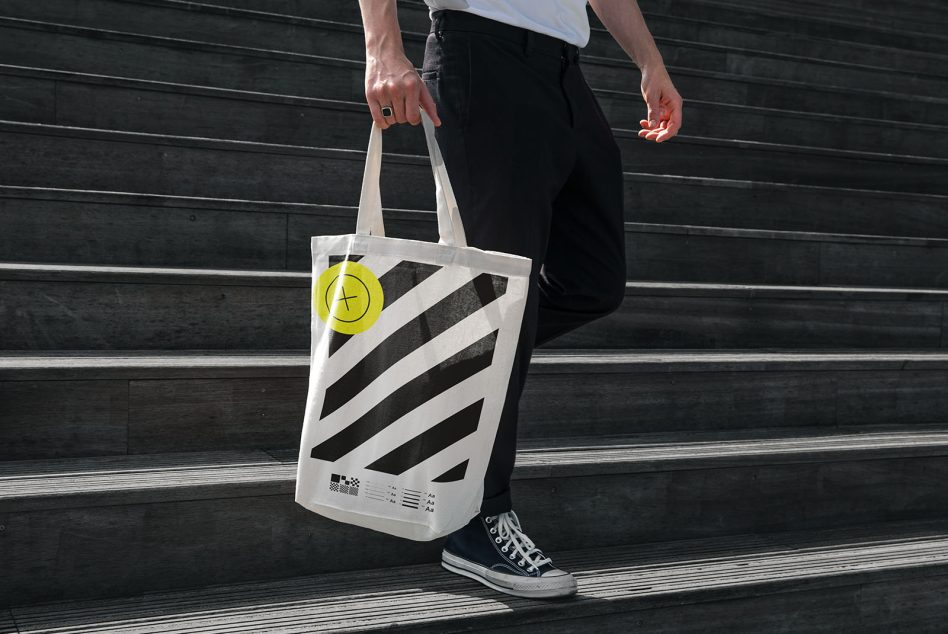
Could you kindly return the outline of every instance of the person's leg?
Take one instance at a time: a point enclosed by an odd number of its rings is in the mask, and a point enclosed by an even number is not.
[[[576,74],[560,41],[459,12],[437,12],[427,44],[423,75],[443,121],[436,133],[456,195],[470,246],[528,256],[533,260],[525,311],[502,416],[485,478],[485,496],[479,516],[447,538],[442,553],[442,566],[506,593],[521,596],[565,597],[577,592],[576,580],[567,572],[558,569],[524,533],[510,499],[510,482],[516,451],[519,402],[534,345],[614,309],[624,288],[621,213],[621,169],[617,170],[618,149],[604,120],[588,122],[591,95],[577,91]],[[573,274],[564,270],[573,255],[586,259]],[[564,250],[548,264],[548,244]],[[587,221],[597,227],[580,227],[584,208]]]
[[[567,182],[554,201],[546,255],[539,277],[539,310],[535,346],[539,346],[585,324],[600,318],[616,310],[624,300],[627,271],[625,244],[623,194],[623,176],[621,155],[610,126],[582,74],[576,57],[564,71],[562,84],[571,108],[577,160]]]
[[[570,129],[569,106],[560,84],[561,63],[558,56],[531,50],[530,42],[477,32],[486,19],[471,19],[467,13],[436,12],[427,42],[422,76],[437,105],[442,124],[435,132],[455,192],[469,246],[527,256],[533,260],[526,306],[501,418],[485,479],[485,493],[480,516],[485,517],[511,511],[510,481],[515,459],[519,401],[536,339],[540,267],[546,253],[554,199],[565,183],[577,155]]]
[[[547,242],[541,260],[535,261],[522,332],[503,414],[485,479],[485,498],[481,511],[482,516],[505,512],[512,507],[510,484],[516,453],[519,404],[533,349],[578,327],[596,320],[616,310],[624,300],[627,275],[624,226],[623,175],[620,151],[609,124],[581,73],[576,58],[570,58],[563,70],[558,86],[569,107],[565,117],[553,117],[557,124],[548,134],[563,134],[569,142],[561,146],[565,155],[573,158],[572,166],[565,183],[556,178],[547,182],[562,184],[551,203],[551,212],[544,233]]]

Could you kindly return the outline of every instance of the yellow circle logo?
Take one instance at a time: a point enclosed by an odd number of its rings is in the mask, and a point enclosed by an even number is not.
[[[327,268],[319,277],[314,292],[314,302],[318,316],[334,330],[346,334],[356,334],[366,331],[375,323],[382,309],[384,301],[382,288],[378,280],[369,268],[357,262],[346,260]]]

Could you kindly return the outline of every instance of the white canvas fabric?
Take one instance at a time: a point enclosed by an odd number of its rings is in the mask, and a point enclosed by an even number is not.
[[[449,9],[466,11],[492,19],[549,35],[564,40],[581,48],[587,45],[590,34],[589,20],[586,11],[587,0],[425,0],[429,10],[429,17],[435,9]]]
[[[297,472],[295,501],[311,511],[333,519],[414,540],[434,540],[462,527],[479,512],[483,493],[483,480],[504,402],[525,305],[532,259],[468,246],[454,195],[429,117],[421,111],[436,187],[439,243],[385,237],[379,189],[382,130],[372,123],[355,234],[312,237],[311,367]]]

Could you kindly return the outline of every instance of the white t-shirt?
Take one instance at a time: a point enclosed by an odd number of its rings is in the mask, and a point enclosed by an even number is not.
[[[448,9],[463,10],[492,19],[556,37],[583,48],[589,41],[590,29],[586,8],[587,0],[424,0],[430,9],[429,16],[436,9]]]

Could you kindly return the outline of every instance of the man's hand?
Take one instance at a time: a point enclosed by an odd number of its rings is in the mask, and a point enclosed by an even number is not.
[[[434,101],[413,65],[404,54],[375,57],[367,50],[366,67],[365,96],[373,118],[382,130],[396,123],[409,123],[417,126],[421,121],[419,106],[428,114],[435,126],[440,125]],[[383,117],[381,111],[382,106],[390,106],[393,111],[392,116]]]
[[[415,126],[421,123],[420,105],[437,127],[441,124],[434,101],[410,60],[406,57],[397,18],[396,0],[359,0],[365,32],[366,55],[365,96],[373,118],[380,128],[384,129],[396,123],[410,123]],[[383,116],[382,107],[391,107],[391,116]]]
[[[640,120],[640,124],[643,129],[639,131],[638,136],[652,141],[663,142],[675,136],[680,128],[682,121],[682,99],[673,84],[663,64],[653,67],[642,68],[641,91],[647,106],[647,119]]]
[[[641,128],[637,135],[650,141],[663,142],[675,136],[682,126],[682,100],[669,77],[660,53],[648,29],[636,0],[588,0],[589,4],[616,41],[637,65],[641,72],[641,91],[647,106],[647,118],[640,121]]]

